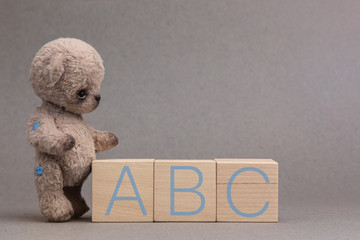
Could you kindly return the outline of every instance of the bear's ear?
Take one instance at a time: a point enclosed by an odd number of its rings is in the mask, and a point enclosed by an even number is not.
[[[48,66],[49,70],[50,83],[52,86],[56,84],[59,81],[63,74],[65,70],[64,67],[63,56],[60,52],[53,57]]]

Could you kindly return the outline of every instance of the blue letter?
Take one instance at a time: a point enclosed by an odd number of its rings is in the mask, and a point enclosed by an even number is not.
[[[195,189],[199,188],[202,184],[203,179],[203,175],[199,169],[192,166],[171,166],[171,174],[170,197],[171,203],[170,209],[171,215],[195,215],[199,213],[204,209],[205,205],[205,200],[204,196],[200,192],[195,190]],[[196,194],[200,197],[201,201],[201,203],[200,207],[196,210],[188,212],[175,212],[174,207],[174,198],[175,192],[192,192]],[[199,178],[198,184],[194,187],[190,188],[175,188],[174,185],[175,174],[175,170],[192,170],[194,171],[198,174]]]
[[[269,201],[266,201],[264,207],[259,211],[255,213],[247,214],[249,213],[244,213],[240,211],[234,206],[231,195],[231,190],[232,184],[237,175],[238,175],[243,172],[248,171],[254,171],[262,175],[265,180],[266,184],[270,182],[268,176],[261,170],[257,168],[251,167],[246,167],[236,171],[231,177],[228,183],[227,190],[227,197],[229,204],[233,211],[237,213],[239,215],[245,217],[255,217],[259,216],[264,213],[267,209],[269,205]]]
[[[113,204],[115,200],[137,200],[144,216],[147,216],[147,214],[137,188],[134,180],[130,170],[128,166],[124,166],[116,186],[112,197],[105,215],[107,216],[109,215],[112,208]],[[131,183],[136,196],[137,197],[118,197],[116,196],[118,192],[120,186],[125,174],[125,172],[127,172],[129,179]]]

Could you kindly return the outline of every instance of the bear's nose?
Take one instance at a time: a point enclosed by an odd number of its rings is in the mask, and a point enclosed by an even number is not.
[[[100,101],[101,97],[100,95],[96,96],[95,95],[95,99],[98,103]]]

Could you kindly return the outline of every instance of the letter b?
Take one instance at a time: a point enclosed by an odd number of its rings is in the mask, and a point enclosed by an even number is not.
[[[215,221],[216,211],[216,171],[215,161],[211,160],[155,160],[155,199],[155,203],[154,207],[155,211],[155,221]]]

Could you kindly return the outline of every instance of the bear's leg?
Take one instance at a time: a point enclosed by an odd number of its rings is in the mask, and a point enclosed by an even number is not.
[[[45,155],[40,154],[37,167],[41,166],[42,171],[41,175],[39,172],[35,173],[35,184],[38,192],[40,211],[41,209],[42,214],[46,217],[48,221],[57,222],[66,221],[70,219],[74,212],[72,206],[70,202],[66,197],[63,190],[63,178],[61,169],[58,163],[51,156]]]
[[[79,185],[81,186],[65,187],[63,188],[65,195],[68,198],[71,203],[74,210],[74,214],[73,214],[72,218],[79,218],[89,210],[89,208],[86,203],[84,199],[81,195],[81,187],[83,186]]]

